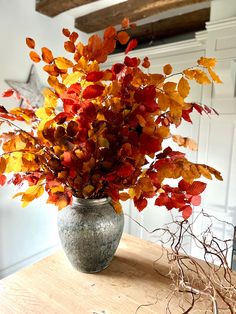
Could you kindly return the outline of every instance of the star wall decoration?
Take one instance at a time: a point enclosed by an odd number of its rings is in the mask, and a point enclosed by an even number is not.
[[[34,65],[32,65],[28,79],[26,83],[12,80],[5,80],[8,85],[20,95],[21,100],[20,107],[22,107],[24,103],[29,104],[35,107],[42,107],[44,102],[44,98],[42,92],[45,87],[41,83],[37,73]]]

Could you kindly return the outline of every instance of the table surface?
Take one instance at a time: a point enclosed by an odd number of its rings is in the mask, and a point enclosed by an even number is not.
[[[158,245],[139,239],[129,235],[124,235],[114,258],[110,266],[102,272],[95,274],[89,274],[81,273],[72,268],[63,251],[58,251],[54,254],[10,276],[0,280],[0,314],[15,314],[19,313],[28,314],[63,314],[69,313],[90,314],[123,314],[166,313],[166,308],[169,296],[171,292],[171,281],[158,273],[154,268],[153,262],[159,257],[162,251]],[[168,273],[169,267],[166,258],[161,258],[156,265],[161,272]],[[177,305],[179,300],[177,298],[173,298],[170,305],[171,313],[184,313]],[[205,310],[210,306],[205,303],[201,303]],[[200,311],[190,313],[203,313],[204,312]],[[138,306],[148,304],[148,306]]]

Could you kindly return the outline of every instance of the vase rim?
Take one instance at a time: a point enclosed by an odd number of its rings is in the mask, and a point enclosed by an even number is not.
[[[100,204],[107,203],[111,202],[111,197],[106,197],[95,199],[91,199],[87,198],[89,199],[77,198],[76,196],[75,201],[75,203],[85,205],[85,204],[88,205],[96,205]]]

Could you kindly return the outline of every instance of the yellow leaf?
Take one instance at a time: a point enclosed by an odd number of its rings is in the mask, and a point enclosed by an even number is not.
[[[217,83],[222,83],[222,82],[218,75],[210,68],[208,68],[208,71],[213,81],[215,81]]]
[[[74,72],[70,74],[64,79],[63,83],[67,86],[69,86],[73,84],[78,82],[79,78],[81,78],[81,77],[83,74],[81,72],[77,71],[75,72]]]
[[[212,180],[212,176],[210,172],[207,168],[207,167],[201,165],[197,165],[198,169],[202,175],[208,179]]]
[[[173,69],[171,65],[170,64],[166,64],[163,68],[163,72],[167,75],[170,75],[172,73]]]
[[[166,111],[169,108],[170,104],[170,100],[169,96],[166,95],[162,93],[162,95],[161,93],[158,97],[158,106],[162,111]]]
[[[35,199],[40,197],[44,192],[44,187],[41,185],[38,185],[34,186],[30,186],[25,192],[21,192],[14,195],[13,198],[17,197],[22,195],[21,202],[22,200],[22,207],[26,207],[29,203]]]
[[[179,82],[178,85],[178,91],[180,95],[184,98],[186,98],[188,95],[190,90],[190,86],[188,82],[185,78],[182,77]]]
[[[206,73],[205,72],[198,69],[194,71],[196,71],[194,78],[195,79],[197,83],[202,84],[210,84],[211,82],[208,77]]]
[[[174,92],[176,87],[177,83],[173,82],[167,82],[163,85],[163,89],[166,93],[170,93]]]
[[[170,116],[174,118],[180,118],[182,115],[182,106],[176,102],[172,100],[170,106]]]
[[[53,108],[55,109],[57,105],[57,101],[58,97],[51,89],[47,88],[46,89],[45,88],[43,92],[44,98],[44,107],[47,108]]]
[[[3,174],[5,172],[6,168],[6,162],[5,158],[1,157],[0,158],[0,174]]]
[[[63,70],[67,70],[69,68],[73,67],[74,63],[73,65],[73,62],[63,57],[59,57],[55,59],[55,63],[58,69]]]
[[[99,136],[98,139],[99,148],[100,147],[109,148],[110,146],[109,141],[105,138],[103,136]]]
[[[211,58],[201,57],[197,62],[199,63],[197,64],[204,66],[202,67],[207,67],[207,68],[211,67],[215,67],[216,63],[216,59],[215,58]]]
[[[90,185],[86,185],[83,189],[83,194],[85,197],[89,197],[93,192],[94,190],[94,186]]]
[[[52,193],[63,192],[65,191],[63,190],[65,190],[63,186],[59,185],[59,186],[52,187],[50,190]]]
[[[9,173],[10,172],[21,172],[22,170],[22,153],[18,152],[14,152],[16,153],[12,153],[7,159],[7,166],[5,172]]]

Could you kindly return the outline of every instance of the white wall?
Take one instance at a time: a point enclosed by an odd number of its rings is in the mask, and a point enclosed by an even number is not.
[[[52,19],[36,12],[35,9],[35,0],[0,0],[0,92],[9,87],[3,80],[10,79],[25,82],[28,77],[30,68],[32,64],[28,56],[29,49],[25,45],[25,37],[31,37],[35,38],[38,47],[46,46],[52,49],[56,56],[64,52],[63,45],[64,37],[61,32],[63,27],[73,30],[74,20],[72,16],[66,14],[62,14]],[[34,202],[29,206],[23,209],[18,201],[10,199],[14,192],[14,188],[10,186],[0,189],[0,278],[7,275],[25,265],[36,260],[49,253],[58,243],[56,220],[57,209],[52,206],[45,205],[43,199]],[[16,106],[15,101],[4,99],[0,99],[0,103],[9,106]],[[41,69],[41,65],[37,65],[37,71],[43,82],[46,77]],[[86,40],[86,34],[79,33],[81,41]]]

